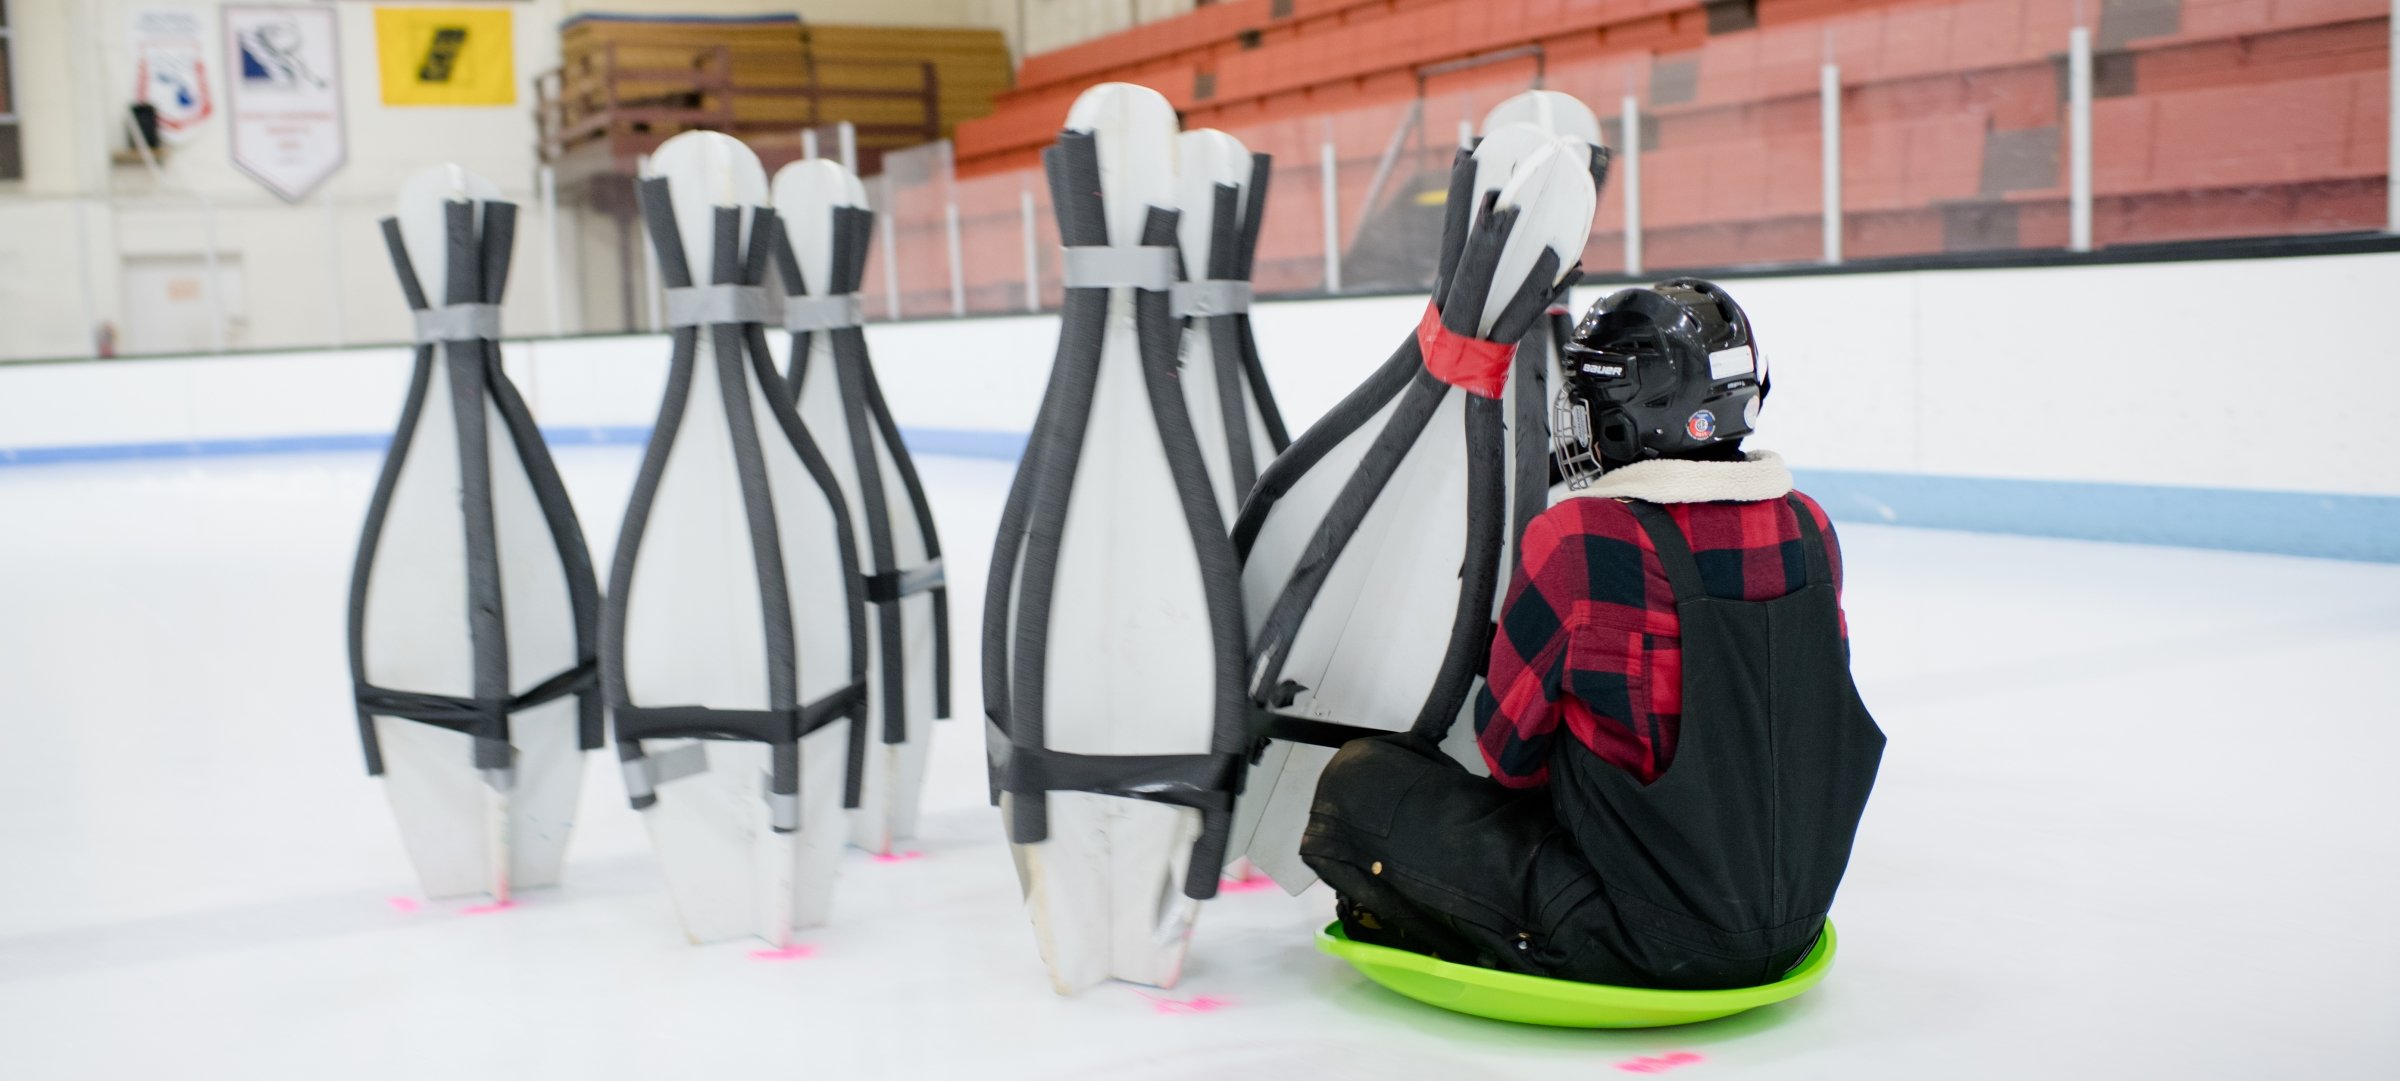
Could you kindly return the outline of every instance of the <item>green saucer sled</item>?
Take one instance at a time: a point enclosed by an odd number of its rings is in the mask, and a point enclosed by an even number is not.
[[[1442,961],[1427,955],[1349,940],[1337,920],[1318,933],[1318,948],[1350,963],[1376,983],[1409,998],[1455,1012],[1520,1023],[1577,1028],[1644,1028],[1686,1024],[1716,1019],[1792,998],[1815,986],[1829,970],[1836,951],[1836,936],[1830,920],[1813,949],[1780,981],[1755,987],[1707,991],[1646,989],[1543,978]]]

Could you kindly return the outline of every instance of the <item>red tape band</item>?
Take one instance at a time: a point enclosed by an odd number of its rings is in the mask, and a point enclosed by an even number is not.
[[[1443,326],[1438,308],[1429,302],[1416,333],[1426,370],[1445,383],[1490,399],[1500,399],[1516,350],[1515,344],[1489,341],[1453,332]]]

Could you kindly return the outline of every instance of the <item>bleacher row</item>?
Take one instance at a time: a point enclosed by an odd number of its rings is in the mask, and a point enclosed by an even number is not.
[[[956,178],[892,193],[904,315],[951,311],[944,204],[956,198],[968,310],[1013,310],[1024,303],[1023,192],[1036,202],[1040,247],[1055,243],[1037,163],[1075,94],[1093,82],[1121,79],[1158,87],[1182,110],[1187,128],[1222,127],[1279,162],[1258,267],[1262,291],[1299,293],[1324,287],[1320,147],[1334,145],[1345,285],[1395,284],[1369,249],[1438,220],[1421,205],[1467,121],[1535,80],[1593,104],[1613,145],[1625,145],[1616,118],[1626,95],[1638,101],[1645,269],[1815,262],[1823,252],[1819,78],[1828,59],[1841,68],[1843,249],[1851,259],[2062,246],[2068,241],[2065,59],[2076,6],[2071,0],[1756,0],[1756,4],[1660,0],[1239,0],[1027,60],[994,115],[958,126]],[[2094,125],[2095,238],[2100,245],[2369,229],[2385,222],[2391,0],[2084,0],[2096,42]],[[1612,183],[1603,198],[1585,267],[1603,274],[1623,269],[1623,184]],[[1526,44],[1541,46],[1491,63],[1419,77],[1427,66]],[[1044,255],[1045,303],[1056,299],[1054,260]]]

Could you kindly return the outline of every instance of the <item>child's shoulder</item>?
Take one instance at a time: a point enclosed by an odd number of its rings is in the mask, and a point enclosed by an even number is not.
[[[1829,515],[1818,501],[1795,488],[1790,494],[1792,498],[1798,501],[1812,516],[1821,531],[1830,534],[1834,528]]]
[[[1575,495],[1559,500],[1536,517],[1528,528],[1528,536],[1539,528],[1555,536],[1592,535],[1628,538],[1641,534],[1641,528],[1627,500],[1615,497]]]

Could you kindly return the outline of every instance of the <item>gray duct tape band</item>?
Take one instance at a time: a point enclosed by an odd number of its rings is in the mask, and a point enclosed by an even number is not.
[[[1005,770],[1012,756],[1013,744],[1009,736],[994,722],[987,719],[985,733],[987,760],[995,770]]]
[[[784,329],[796,333],[838,330],[863,325],[863,304],[859,295],[854,293],[825,296],[786,296],[783,301],[782,318]]]
[[[1175,284],[1177,249],[1166,246],[1071,246],[1063,249],[1063,283],[1065,288],[1107,288],[1126,287],[1155,292],[1169,291]]]
[[[946,583],[946,577],[942,560],[938,557],[902,573],[898,585],[898,591],[901,596],[912,595]]]
[[[1211,279],[1176,283],[1172,289],[1171,301],[1173,314],[1178,317],[1206,317],[1247,313],[1252,307],[1253,287],[1250,281],[1235,279]]]
[[[761,774],[761,793],[770,810],[772,827],[779,832],[795,832],[800,827],[800,801],[798,793],[777,793],[772,790],[773,778],[768,774]]]
[[[784,317],[783,306],[765,286],[717,284],[665,289],[665,312],[668,325],[675,328],[735,324],[779,324]]]
[[[654,795],[657,786],[707,770],[706,752],[702,744],[695,742],[641,758],[623,761],[622,765],[629,797],[637,800]]]
[[[465,303],[413,310],[416,344],[433,344],[451,341],[497,340],[500,336],[500,310],[497,304]]]

